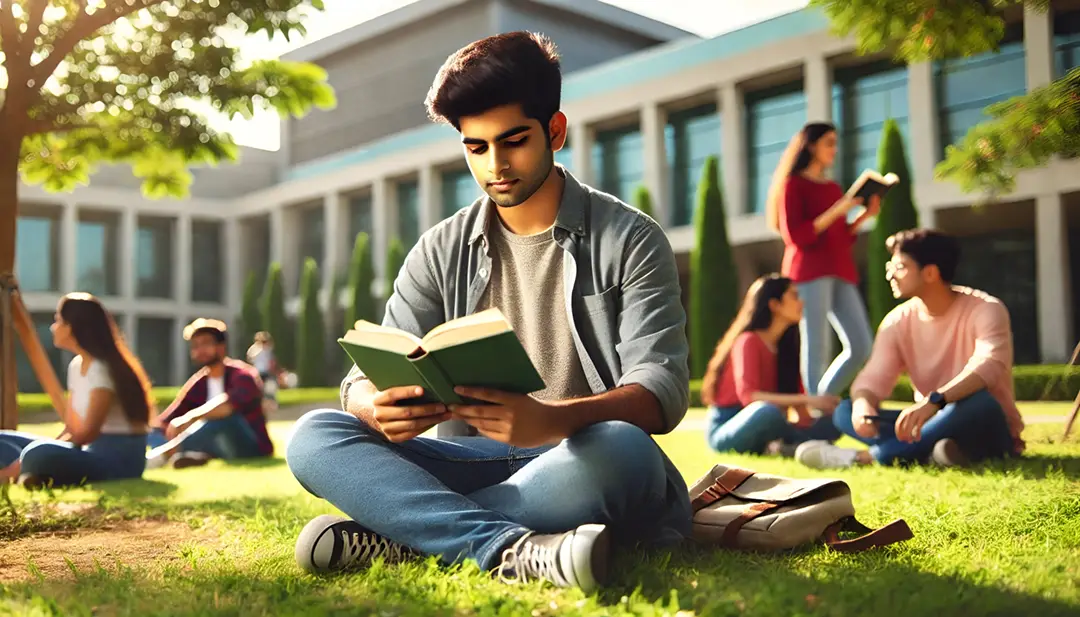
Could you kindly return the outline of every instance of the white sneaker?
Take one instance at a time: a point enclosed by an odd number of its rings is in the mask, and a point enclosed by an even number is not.
[[[859,451],[854,449],[838,447],[824,440],[813,440],[802,443],[796,448],[795,457],[797,461],[809,467],[816,469],[845,468],[853,466]]]
[[[148,457],[146,463],[146,468],[147,470],[160,468],[166,466],[171,461],[171,457],[164,454],[159,454]]]
[[[548,581],[558,587],[577,587],[588,594],[606,582],[610,549],[609,533],[605,525],[587,524],[562,534],[526,534],[503,552],[501,563],[498,568],[498,575],[506,583],[526,582],[530,580]]]

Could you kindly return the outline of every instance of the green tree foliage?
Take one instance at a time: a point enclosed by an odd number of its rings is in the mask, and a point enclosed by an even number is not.
[[[325,350],[325,331],[322,312],[319,301],[320,277],[318,266],[314,258],[308,257],[305,261],[301,283],[298,339],[297,374],[300,387],[312,387],[325,385],[326,375],[324,368]]]
[[[259,305],[260,292],[257,275],[253,272],[249,272],[243,291],[241,310],[241,327],[240,331],[241,339],[237,341],[238,349],[245,350],[253,341],[254,335],[263,327],[263,321]]]
[[[652,205],[652,201],[650,193],[647,187],[643,185],[639,185],[636,189],[633,196],[633,206],[647,215],[651,218],[655,218]]]
[[[899,183],[888,192],[883,200],[881,210],[869,235],[867,293],[871,323],[875,329],[887,313],[897,305],[898,301],[893,297],[890,286],[884,277],[885,265],[891,257],[885,247],[886,238],[899,231],[918,227],[919,219],[912,192],[912,183],[902,136],[895,120],[889,118],[884,125],[878,153],[878,168],[881,173],[895,173],[899,178]]]
[[[1074,157],[1080,154],[1080,69],[1075,69],[1050,84],[988,107],[989,120],[973,127],[959,143],[946,146],[946,157],[936,168],[937,178],[955,181],[965,192],[981,191],[991,195],[1009,192],[1015,187],[1015,172],[1046,164],[1053,156]],[[1049,0],[829,0],[811,0],[811,6],[822,8],[829,17],[836,35],[856,37],[859,53],[874,53],[890,49],[899,61],[914,62],[972,56],[997,50],[1005,32],[1004,11],[1027,7],[1040,11],[1048,10]]]
[[[365,231],[356,235],[348,275],[348,285],[350,297],[346,305],[346,310],[344,322],[346,329],[351,328],[357,320],[376,321],[376,301],[371,291],[375,276],[370,237]]]
[[[261,304],[262,321],[263,325],[262,329],[268,332],[274,340],[275,348],[275,357],[280,367],[292,369],[296,366],[295,361],[293,329],[285,310],[285,300],[282,270],[279,263],[273,261],[269,268]]]
[[[388,300],[393,293],[393,288],[394,282],[404,262],[406,256],[406,252],[403,243],[399,238],[395,237],[389,242],[386,264],[386,274],[384,278],[384,290],[383,301]]]
[[[737,272],[726,226],[726,215],[720,185],[719,162],[716,156],[706,158],[701,181],[698,186],[697,204],[694,216],[695,243],[691,251],[690,272],[690,314],[691,372],[693,378],[701,378],[711,357],[712,351],[737,312],[739,303],[739,289]]]

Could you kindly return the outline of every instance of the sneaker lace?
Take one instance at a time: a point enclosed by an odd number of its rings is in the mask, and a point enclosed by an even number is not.
[[[377,534],[356,532],[350,533],[345,530],[341,530],[342,538],[345,547],[341,557],[341,564],[346,565],[359,560],[363,563],[369,562],[382,555],[387,563],[392,563],[403,561],[408,553],[408,549]]]
[[[560,571],[558,565],[558,555],[559,543],[544,544],[532,542],[530,533],[523,536],[509,548],[503,551],[502,560],[498,572],[500,578],[504,583],[528,582],[530,578],[546,580],[561,586],[568,586],[569,582]]]

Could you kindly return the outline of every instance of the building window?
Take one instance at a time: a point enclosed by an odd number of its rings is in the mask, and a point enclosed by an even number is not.
[[[558,151],[554,153],[554,158],[555,162],[568,169],[571,169],[573,157],[569,136],[568,135],[562,148]]]
[[[172,281],[173,246],[172,237],[176,230],[173,219],[157,217],[139,217],[136,235],[136,262],[135,266],[137,279],[136,292],[139,297],[154,298],[169,298],[173,296]]]
[[[807,122],[806,98],[801,80],[781,87],[749,94],[746,98],[749,198],[748,208],[751,213],[764,214],[765,202],[773,174],[783,152],[792,138]]]
[[[482,191],[469,170],[458,170],[442,172],[442,187],[443,217],[449,217],[459,210],[470,206],[482,195]]]
[[[1054,32],[1054,60],[1055,78],[1060,78],[1073,69],[1080,65],[1080,11],[1074,11],[1054,14],[1053,26]]]
[[[672,225],[679,226],[691,224],[696,205],[698,186],[702,177],[706,157],[719,156],[721,151],[721,137],[720,116],[714,103],[705,105],[682,111],[670,113],[665,130],[665,136],[672,208]]]
[[[223,270],[224,266],[222,256],[222,225],[220,221],[192,220],[192,253],[191,298],[193,302],[206,303],[221,303],[223,296]]]
[[[908,70],[906,66],[899,66],[889,63],[876,63],[837,71],[834,77],[834,123],[839,127],[841,141],[838,162],[834,176],[837,181],[846,186],[855,180],[865,168],[878,169],[878,154],[884,122],[890,118],[897,122],[910,157],[910,144],[908,128]]]
[[[46,292],[59,290],[60,234],[60,222],[58,216],[28,214],[19,216],[17,220],[17,248],[15,269],[21,291],[29,292]]]
[[[52,336],[50,328],[54,320],[54,314],[50,312],[34,312],[31,316],[37,335],[52,366],[63,388],[66,382],[67,365],[72,358],[71,354],[62,351],[52,344]],[[44,392],[21,345],[15,344],[18,388],[20,392],[35,393]]]
[[[76,248],[77,287],[79,291],[87,292],[100,296],[113,296],[119,293],[118,279],[119,221],[118,215],[105,213],[80,213],[77,231]]]
[[[961,140],[973,126],[989,119],[984,111],[987,106],[1026,93],[1026,79],[1025,56],[1022,39],[1022,24],[1009,26],[997,53],[986,53],[968,58],[955,58],[935,63],[935,76],[939,113],[941,148],[939,156],[943,158],[946,147]]]
[[[630,202],[637,187],[643,183],[644,169],[643,141],[640,129],[635,126],[627,128],[601,132],[597,134],[593,149],[593,168],[599,179],[599,190],[609,193],[626,202]]]
[[[374,233],[373,208],[373,200],[371,194],[365,194],[351,196],[348,203],[349,213],[349,228],[348,235],[350,242],[349,247],[350,253],[356,237],[362,232],[366,232],[370,238]]]
[[[415,244],[419,236],[419,185],[416,180],[398,182],[397,187],[398,225],[398,236],[407,252]]]
[[[136,353],[153,385],[158,386],[173,385],[172,369],[174,350],[174,320],[167,318],[145,317],[138,317],[136,325]]]

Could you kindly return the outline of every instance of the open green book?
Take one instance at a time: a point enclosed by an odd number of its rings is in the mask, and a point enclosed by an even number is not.
[[[454,388],[460,386],[484,387],[514,393],[527,394],[544,389],[545,384],[510,325],[498,309],[490,309],[450,321],[433,329],[422,339],[404,331],[360,320],[338,342],[356,365],[379,390],[402,386],[421,386],[424,390],[423,396],[398,403],[403,405],[431,403],[458,404],[468,402],[454,392]]]

